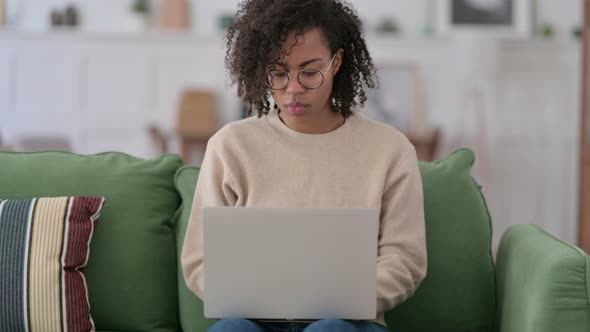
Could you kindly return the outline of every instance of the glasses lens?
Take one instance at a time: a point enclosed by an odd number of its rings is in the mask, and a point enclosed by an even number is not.
[[[322,72],[318,70],[314,69],[306,69],[299,72],[298,77],[300,84],[305,88],[310,89],[314,89],[318,88],[322,85],[324,78]]]
[[[283,71],[279,70],[269,70],[267,76],[267,85],[272,89],[277,90],[284,89],[288,84],[288,82],[289,78],[287,73]]]

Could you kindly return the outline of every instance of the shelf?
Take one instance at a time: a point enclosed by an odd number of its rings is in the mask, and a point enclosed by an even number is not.
[[[102,32],[96,31],[84,31],[72,29],[59,29],[50,31],[22,31],[0,30],[0,41],[75,41],[86,42],[90,41],[123,42],[178,42],[195,41],[211,43],[216,43],[223,40],[223,34],[201,34],[191,31],[162,31],[158,30],[146,31],[110,32],[106,31]]]
[[[90,41],[127,42],[195,42],[195,41],[214,44],[223,42],[225,36],[223,32],[212,34],[205,34],[192,31],[166,31],[158,30],[118,32],[112,31],[88,31],[72,29],[62,29],[47,31],[24,31],[4,30],[0,29],[0,41],[75,41],[86,42]],[[448,38],[418,36],[392,35],[371,33],[366,33],[366,40],[370,47],[386,48],[391,47],[416,48],[449,48],[454,44],[454,39]],[[577,50],[579,46],[579,41],[574,39],[556,39],[529,38],[516,40],[508,39],[499,39],[502,48],[518,50],[518,49],[547,50]]]

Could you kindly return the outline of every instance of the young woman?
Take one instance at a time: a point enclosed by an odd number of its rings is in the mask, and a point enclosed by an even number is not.
[[[270,331],[386,331],[383,313],[409,298],[423,279],[426,272],[426,254],[422,186],[415,150],[403,134],[392,127],[372,121],[355,110],[366,101],[364,87],[374,87],[374,68],[363,37],[360,20],[350,7],[337,0],[245,0],[240,6],[235,23],[228,29],[226,64],[237,86],[239,96],[258,112],[257,116],[226,125],[209,141],[195,193],[193,207],[183,249],[182,264],[187,285],[201,298],[206,290],[203,283],[202,229],[201,214],[204,207],[221,206],[266,207],[379,208],[380,216],[376,301],[379,314],[375,321],[320,320],[313,322],[294,322],[276,323],[235,318],[219,320],[210,330],[214,332],[227,331],[253,332]]]

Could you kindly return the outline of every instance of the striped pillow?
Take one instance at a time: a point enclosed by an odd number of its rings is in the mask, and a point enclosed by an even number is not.
[[[65,331],[94,331],[94,324],[91,318],[85,278],[80,269],[86,265],[89,254],[89,244],[104,201],[103,197],[60,197],[58,198],[43,198],[0,200],[0,331],[19,331],[42,332]]]

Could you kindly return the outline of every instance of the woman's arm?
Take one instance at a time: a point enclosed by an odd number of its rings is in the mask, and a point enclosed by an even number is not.
[[[408,141],[399,159],[394,162],[388,174],[382,199],[382,203],[379,236],[379,249],[377,273],[377,307],[379,312],[385,312],[401,303],[411,296],[424,278],[426,273],[427,264],[422,183],[415,150]]]
[[[231,206],[235,205],[237,199],[237,195],[234,184],[220,150],[221,144],[217,144],[218,140],[213,137],[209,141],[196,186],[190,218],[183,246],[181,260],[184,277],[189,288],[199,297],[203,299],[204,295],[203,274],[203,243],[202,220],[202,211],[204,207],[227,206]]]

